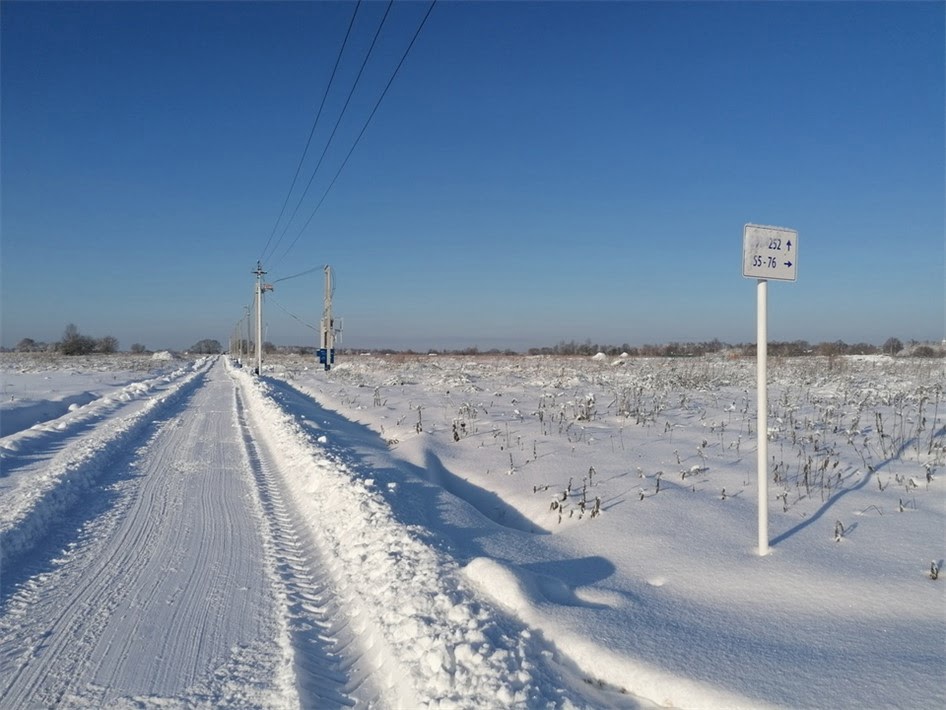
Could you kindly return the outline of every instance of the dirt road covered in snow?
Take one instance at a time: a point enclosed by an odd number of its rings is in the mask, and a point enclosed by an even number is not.
[[[334,634],[318,560],[300,537],[294,513],[284,505],[279,485],[269,477],[269,455],[253,443],[239,389],[221,362],[207,364],[169,384],[165,400],[145,416],[135,401],[100,421],[92,432],[99,437],[96,464],[86,466],[94,438],[84,427],[61,438],[48,456],[31,451],[28,463],[5,456],[5,467],[24,480],[60,466],[85,479],[85,488],[48,523],[46,533],[19,544],[23,552],[4,562],[2,585],[3,612],[0,618],[0,706],[13,707],[70,705],[109,706],[174,699],[194,703],[290,707],[298,703],[347,705],[357,671]],[[34,506],[31,517],[43,518],[43,506]],[[142,421],[129,429],[122,425],[137,416]],[[306,683],[296,684],[300,668]],[[20,527],[31,527],[27,515]]]

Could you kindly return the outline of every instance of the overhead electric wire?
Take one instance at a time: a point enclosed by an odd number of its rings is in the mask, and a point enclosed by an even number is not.
[[[270,296],[270,302],[292,318],[296,320],[303,325],[317,332],[319,330],[314,326],[310,325],[297,316],[292,313],[286,309],[276,301]]]
[[[301,206],[317,174],[332,143],[356,89],[358,85],[395,0],[389,0],[387,7],[357,74],[341,111],[319,159],[291,215],[287,221],[279,237],[273,247],[272,252],[274,254],[293,221]]]
[[[325,268],[321,266],[317,266],[296,274],[278,279],[271,282],[273,284],[296,278],[297,278],[314,272]]]
[[[432,0],[428,9],[400,60],[350,149],[321,198],[293,241],[278,258],[275,263],[281,261],[297,242],[318,211],[340,175],[361,139],[387,92],[392,84],[432,11],[437,1]],[[275,246],[273,251],[275,255]]]
[[[305,159],[313,136],[323,111],[328,94],[333,84],[344,50],[347,45],[355,19],[361,4],[362,0],[357,1],[342,44],[339,50],[333,70],[323,96],[315,119],[310,130],[304,149],[281,209],[259,260],[262,261],[265,254],[277,230],[279,223],[283,216]]]

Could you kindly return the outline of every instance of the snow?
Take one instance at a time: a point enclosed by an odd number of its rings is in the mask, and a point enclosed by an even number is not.
[[[128,440],[141,430],[169,399],[173,400],[188,389],[203,362],[198,360],[193,366],[115,388],[105,388],[107,394],[90,400],[81,406],[70,405],[65,414],[48,423],[42,422],[0,438],[0,457],[4,464],[0,490],[0,565],[34,544],[34,538],[43,534],[62,512],[69,508],[93,486],[96,478]],[[64,439],[86,430],[103,420],[108,424],[84,436],[65,456],[53,456],[33,475],[12,475],[24,461],[52,450]],[[43,405],[46,401],[25,400],[32,403],[21,408],[29,411],[31,420],[37,411],[57,410]],[[3,410],[4,420],[23,421],[17,409]],[[129,409],[128,402],[138,405]],[[119,411],[129,413],[116,416]]]
[[[0,396],[0,436],[6,436],[39,423],[51,420],[141,379],[145,373],[155,376],[173,371],[172,363],[154,363],[140,357],[69,357],[46,355],[26,355],[4,354],[2,388]]]
[[[930,562],[942,566],[946,520],[942,482],[944,421],[942,401],[942,365],[878,358],[834,364],[813,358],[771,363],[770,421],[782,427],[770,435],[769,450],[781,475],[769,507],[771,555],[760,559],[756,550],[754,362],[750,360],[628,360],[621,369],[599,361],[540,358],[448,358],[407,360],[355,357],[322,374],[287,364],[272,371],[327,407],[379,434],[400,463],[399,488],[383,490],[394,508],[406,505],[402,488],[409,472],[434,487],[422,525],[436,532],[477,588],[594,678],[664,705],[691,707],[824,707],[929,706],[946,674],[944,589],[929,578]],[[591,518],[594,498],[601,498],[601,515]],[[809,491],[804,489],[804,468],[810,456]],[[878,414],[887,427],[883,439],[876,428]],[[846,531],[835,541],[836,522]]]
[[[904,359],[783,359],[769,363],[770,555],[756,553],[755,370],[753,360],[429,356],[385,358],[365,354],[342,359],[327,373],[303,357],[271,358],[260,379],[221,360],[169,361],[161,372],[137,371],[118,357],[107,367],[67,359],[42,367],[25,357],[1,359],[6,404],[0,480],[0,705],[48,704],[162,707],[166,705],[282,707],[363,704],[391,707],[933,707],[946,677],[946,578],[931,580],[931,566],[942,568],[946,535],[946,408],[942,362]],[[84,639],[69,652],[68,633]],[[90,560],[104,560],[90,578]]]
[[[152,354],[151,359],[155,361],[169,361],[174,360],[179,358],[169,351],[157,351]]]

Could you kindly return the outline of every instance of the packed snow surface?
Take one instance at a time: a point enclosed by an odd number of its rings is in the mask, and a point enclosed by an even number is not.
[[[273,357],[258,378],[228,360],[75,359],[4,355],[0,489],[0,707],[523,707],[862,708],[938,706],[946,673],[946,577],[939,577],[946,545],[946,410],[943,362],[908,359],[788,359],[769,362],[769,555],[757,554],[755,367],[753,360],[693,359],[355,356],[326,372],[309,358]]]

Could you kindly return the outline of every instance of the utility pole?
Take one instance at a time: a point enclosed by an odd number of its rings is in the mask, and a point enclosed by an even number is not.
[[[334,321],[332,313],[332,297],[333,291],[331,267],[327,264],[324,268],[325,276],[325,286],[323,315],[321,321],[321,333],[319,355],[319,361],[323,364],[326,371],[330,370],[331,366],[334,362],[334,342],[335,338]]]
[[[241,366],[245,365],[245,360],[249,355],[249,348],[251,340],[250,326],[250,315],[249,306],[244,306],[244,319],[246,323],[246,327],[245,350],[242,344],[242,335],[241,338]]]
[[[253,273],[257,276],[256,287],[256,331],[257,335],[256,350],[256,366],[255,371],[257,375],[261,375],[262,361],[262,293],[267,290],[272,290],[272,285],[262,283],[262,278],[267,272],[263,271],[260,263],[258,260],[256,269]]]

